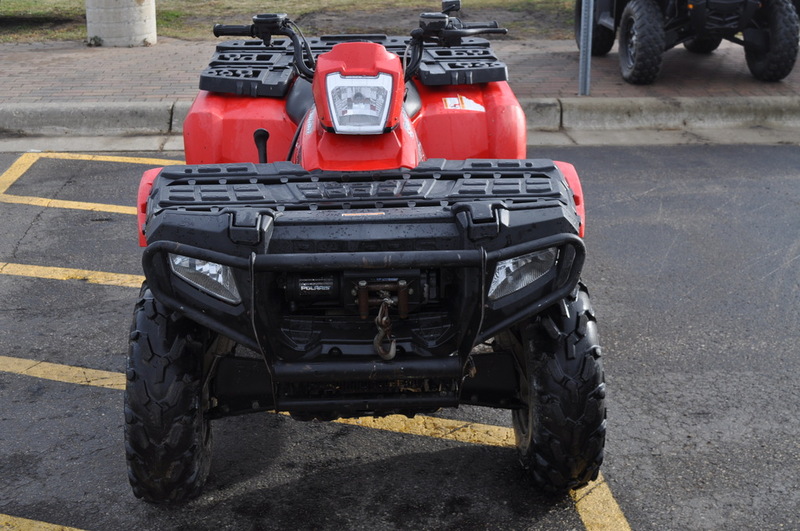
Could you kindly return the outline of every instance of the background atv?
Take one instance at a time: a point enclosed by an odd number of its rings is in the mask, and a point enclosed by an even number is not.
[[[254,37],[219,44],[184,125],[187,165],[153,169],[142,177],[138,198],[140,238],[146,281],[133,313],[125,395],[126,449],[129,479],[136,495],[152,502],[180,502],[199,494],[211,467],[211,419],[268,410],[284,411],[301,420],[426,413],[463,403],[511,410],[520,457],[538,486],[558,493],[585,485],[599,474],[605,438],[605,386],[594,312],[580,275],[585,258],[583,192],[575,169],[567,163],[526,158],[526,123],[521,107],[506,82],[507,68],[477,34],[506,32],[494,23],[466,25],[450,15],[461,2],[445,1],[443,13],[425,13],[410,37],[342,35],[305,39],[285,14],[256,15],[251,26],[215,26],[215,34]]]
[[[691,52],[701,54],[712,53],[724,39],[744,46],[748,68],[754,77],[763,81],[779,81],[790,74],[797,58],[800,29],[797,12],[791,0],[645,0],[596,0],[593,20],[592,55],[599,56],[607,54],[612,47],[619,27],[619,55],[621,75],[625,81],[635,84],[650,84],[656,79],[661,68],[663,52],[681,43]],[[583,6],[582,0],[576,0],[576,38],[580,44],[580,19]]]

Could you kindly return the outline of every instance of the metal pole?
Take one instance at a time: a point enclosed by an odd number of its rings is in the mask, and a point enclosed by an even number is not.
[[[591,74],[591,53],[593,22],[594,8],[595,0],[583,0],[581,14],[581,19],[580,23],[581,27],[579,65],[579,95],[585,96],[590,94]]]

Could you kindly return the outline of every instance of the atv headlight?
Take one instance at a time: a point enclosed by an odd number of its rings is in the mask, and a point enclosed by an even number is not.
[[[233,277],[232,271],[230,267],[216,263],[190,257],[170,253],[169,257],[171,270],[183,280],[207,293],[229,303],[238,304],[241,299]]]
[[[541,278],[554,267],[557,256],[557,248],[547,248],[547,249],[527,254],[498,262],[495,268],[495,272],[488,293],[488,299],[496,300],[519,290]]]
[[[327,92],[333,126],[336,133],[351,134],[379,134],[384,132],[391,102],[392,84],[392,76],[386,73],[379,73],[376,77],[354,76],[343,76],[339,73],[330,73],[326,79]]]

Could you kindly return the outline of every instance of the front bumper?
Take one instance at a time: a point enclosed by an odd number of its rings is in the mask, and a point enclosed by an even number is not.
[[[418,169],[362,174],[309,173],[288,164],[166,168],[156,180],[149,201],[143,268],[151,291],[167,307],[262,354],[275,400],[268,406],[298,413],[335,411],[338,416],[391,411],[405,412],[427,410],[458,404],[465,376],[473,366],[472,347],[529,318],[566,296],[577,285],[586,254],[579,232],[581,223],[569,188],[562,174],[551,161],[430,161]],[[170,266],[170,254],[190,257],[230,267],[241,298],[236,303],[226,302],[175,275]],[[555,265],[530,284],[494,301],[488,295],[497,263],[544,249],[555,250]],[[375,353],[376,313],[385,299],[391,299],[391,338],[396,342],[397,356],[388,362]]]

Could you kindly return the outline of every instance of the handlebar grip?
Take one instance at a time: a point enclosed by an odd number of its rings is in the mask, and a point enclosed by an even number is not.
[[[228,36],[232,36],[253,37],[253,25],[229,25],[215,24],[213,28],[213,33],[215,37]]]
[[[461,29],[494,29],[499,28],[498,21],[492,21],[491,22],[479,23],[461,23]]]
[[[469,37],[488,34],[500,34],[504,35],[508,33],[508,28],[489,28],[485,29],[479,28],[472,28],[470,29],[463,29],[443,30],[439,33],[439,37],[447,39],[450,38],[458,38]]]

